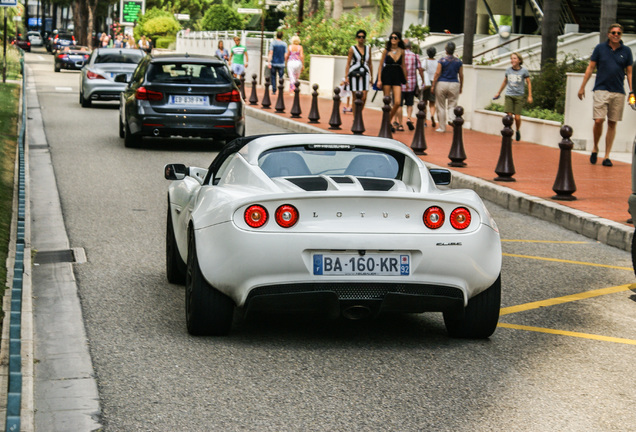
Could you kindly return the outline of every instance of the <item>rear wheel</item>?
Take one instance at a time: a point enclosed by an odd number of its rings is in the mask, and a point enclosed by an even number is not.
[[[125,134],[124,123],[122,122],[121,115],[119,117],[119,134],[120,138],[125,138]]]
[[[85,98],[83,92],[81,92],[80,95],[80,102],[82,107],[87,108],[91,106],[91,100]]]
[[[142,138],[133,136],[127,123],[124,123],[124,141],[125,147],[132,148],[136,148],[140,146]]]
[[[634,234],[631,247],[632,260],[633,268],[636,275],[636,234]]]
[[[494,332],[497,326],[499,315],[501,300],[501,275],[499,275],[496,281],[486,290],[469,300],[467,305],[464,309],[463,315],[447,312],[444,313],[444,321],[448,332],[451,337],[464,338],[484,339],[490,337]]]
[[[194,232],[190,229],[189,234],[187,267],[186,276],[186,320],[188,332],[193,335],[227,335],[231,327],[234,308],[234,304],[231,299],[207,283],[202,274],[198,262]]]
[[[60,68],[56,63],[54,66],[54,72],[60,72]]]
[[[168,282],[175,284],[184,284],[186,279],[186,266],[179,253],[174,232],[170,207],[168,205],[167,220],[166,249],[166,271]]]

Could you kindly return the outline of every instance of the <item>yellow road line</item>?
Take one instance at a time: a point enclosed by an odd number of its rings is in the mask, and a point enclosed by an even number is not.
[[[589,244],[592,242],[580,241],[562,241],[540,240],[536,240],[514,239],[503,239],[500,241],[505,242],[509,242],[532,243],[538,243],[561,244]]]
[[[632,271],[634,270],[630,267],[617,266],[602,264],[568,260],[553,258],[549,258],[533,256],[514,254],[507,253],[503,253],[502,255],[508,257],[522,258],[554,262],[572,264],[589,266],[616,269]]]
[[[609,342],[633,345],[636,345],[636,340],[603,336],[576,332],[567,331],[536,327],[519,325],[504,323],[499,323],[498,326],[499,327],[537,332],[551,334],[568,336],[588,339]]]
[[[500,311],[500,316],[540,308],[585,299],[591,298],[599,296],[621,292],[636,288],[636,284],[627,284],[623,285],[589,291],[571,295],[544,300],[503,308]]]

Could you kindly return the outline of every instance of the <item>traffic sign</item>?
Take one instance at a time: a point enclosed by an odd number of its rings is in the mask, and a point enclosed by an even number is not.
[[[249,14],[261,14],[262,12],[262,10],[261,9],[251,8],[239,8],[237,9],[238,13]]]
[[[17,6],[17,0],[0,0],[0,6],[5,7],[13,7]]]
[[[120,23],[124,25],[134,25],[139,18],[139,16],[145,12],[145,0],[121,0],[120,7]]]

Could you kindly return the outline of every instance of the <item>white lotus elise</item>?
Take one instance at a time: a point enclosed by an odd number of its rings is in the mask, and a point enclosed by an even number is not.
[[[451,183],[449,170],[428,168],[406,145],[389,139],[336,134],[279,134],[239,138],[226,145],[207,169],[166,164],[164,176],[171,182],[168,192],[166,249],[167,279],[172,283],[186,283],[186,327],[192,335],[221,335],[229,333],[235,307],[246,313],[254,311],[317,312],[354,319],[385,313],[443,312],[445,324],[451,337],[487,338],[494,332],[499,318],[502,256],[498,227],[476,193],[470,190],[442,190],[436,186]]]

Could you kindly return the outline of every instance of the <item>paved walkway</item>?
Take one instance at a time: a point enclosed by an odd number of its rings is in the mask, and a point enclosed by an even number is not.
[[[595,166],[589,163],[589,153],[572,152],[572,164],[576,188],[575,201],[556,201],[551,199],[555,194],[552,189],[557,175],[560,155],[560,149],[525,141],[513,142],[513,156],[516,182],[494,182],[497,175],[494,171],[498,161],[502,137],[463,129],[463,139],[467,166],[463,168],[452,168],[455,179],[465,179],[469,176],[483,181],[475,188],[486,200],[493,197],[484,190],[496,190],[495,195],[504,195],[496,202],[509,208],[528,207],[524,212],[559,223],[563,212],[583,216],[585,220],[562,225],[609,244],[628,250],[631,243],[632,225],[626,223],[629,217],[627,201],[631,191],[631,154],[612,154],[614,167],[601,166],[602,158]],[[320,131],[350,134],[354,115],[340,112],[342,123],[340,131],[328,130],[333,104],[331,100],[318,98],[318,105],[320,116],[319,123],[309,125],[308,118],[311,108],[311,95],[300,95],[301,118],[291,119],[290,113],[294,97],[286,91],[284,98],[286,108],[284,113],[275,113],[277,95],[271,97],[271,109],[261,108],[263,89],[257,89],[259,104],[249,105],[250,87],[246,91],[249,114],[281,123],[298,131],[312,130],[312,126]],[[430,124],[424,131],[427,145],[426,155],[420,157],[426,162],[446,168],[450,161],[448,157],[453,138],[452,127],[447,127],[448,133],[435,132]],[[364,112],[365,135],[377,136],[381,126],[382,111],[368,107]],[[410,146],[414,135],[404,124],[406,131],[393,133],[393,138]],[[529,204],[509,203],[510,198],[528,195]],[[543,207],[547,206],[552,216],[544,217],[545,209],[533,209],[539,201]],[[461,187],[473,187],[471,182],[460,181]],[[561,141],[561,137],[556,135],[554,145]],[[592,228],[588,226],[591,220],[598,226]],[[607,229],[620,231],[607,234]],[[590,134],[593,127],[590,119]],[[418,110],[414,106],[414,116]]]

